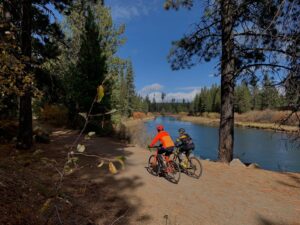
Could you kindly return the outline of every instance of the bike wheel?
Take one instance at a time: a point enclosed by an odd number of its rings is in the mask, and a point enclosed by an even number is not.
[[[170,162],[167,162],[166,174],[167,176],[166,178],[171,182],[177,184],[179,182],[181,173],[179,167],[177,163],[173,161],[168,161]]]
[[[186,169],[188,175],[195,178],[199,179],[202,174],[203,169],[202,166],[202,165],[199,159],[195,157],[190,157],[189,160],[189,165]]]
[[[151,155],[149,158],[148,162],[148,166],[147,169],[149,173],[155,176],[158,176],[158,162],[155,155]]]

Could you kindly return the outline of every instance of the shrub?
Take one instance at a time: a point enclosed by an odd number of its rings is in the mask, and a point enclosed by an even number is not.
[[[133,119],[142,119],[146,117],[146,114],[142,112],[133,112],[133,117],[132,115]]]
[[[286,125],[290,125],[294,126],[300,123],[295,113],[293,115],[289,117],[291,113],[291,111],[280,111],[268,110],[264,110],[262,111],[251,111],[241,114],[236,113],[235,116],[236,121],[245,122],[251,122],[270,123],[278,123],[278,124],[282,123]],[[298,114],[299,116],[299,111]]]
[[[41,110],[40,115],[40,119],[48,122],[51,124],[59,126],[66,125],[68,121],[68,110],[65,106],[59,105],[52,105],[46,104]]]

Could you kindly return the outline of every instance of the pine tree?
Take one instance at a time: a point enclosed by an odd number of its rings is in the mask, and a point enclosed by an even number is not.
[[[95,97],[96,93],[97,86],[101,84],[105,77],[106,70],[106,58],[103,53],[100,47],[101,38],[99,35],[99,30],[95,22],[95,18],[92,11],[88,6],[84,29],[81,39],[81,46],[79,52],[78,62],[73,71],[72,76],[70,79],[71,83],[69,92],[77,106],[77,112],[88,112],[89,109]]]
[[[19,76],[14,82],[21,84],[26,81],[27,87],[20,96],[19,103],[19,127],[17,148],[28,149],[32,146],[32,95],[34,94],[32,90],[36,88],[36,84],[35,80],[38,81],[41,69],[41,65],[47,60],[51,58],[56,57],[58,53],[57,42],[63,39],[58,23],[51,22],[50,17],[51,11],[48,7],[50,3],[59,11],[62,11],[67,9],[71,1],[67,0],[54,1],[46,0],[38,0],[34,1],[30,0],[25,1],[9,0],[2,0],[1,4],[4,8],[11,16],[11,23],[14,27],[19,28],[16,34],[16,44],[21,51],[15,55],[25,65],[22,76]]]
[[[128,64],[126,76],[126,86],[128,102],[128,113],[126,113],[130,116],[132,115],[134,110],[135,110],[134,104],[134,100],[136,96],[135,91],[134,80],[134,76],[133,69],[131,61],[129,61]]]
[[[244,113],[251,110],[251,94],[249,89],[246,83],[244,82],[242,82],[242,84],[236,87],[235,94],[235,111],[239,113]]]
[[[278,70],[292,70],[291,61],[294,56],[291,50],[294,42],[298,40],[299,30],[299,16],[300,10],[299,3],[295,0],[287,1],[281,0],[247,1],[221,0],[219,1],[207,1],[203,15],[193,31],[189,34],[184,36],[181,40],[174,42],[169,59],[171,63],[172,69],[176,69],[189,68],[200,62],[209,61],[213,58],[220,57],[221,85],[221,113],[219,133],[219,151],[218,156],[220,161],[227,162],[231,161],[233,156],[234,128],[234,88],[236,79],[241,76],[249,78],[255,76],[259,76],[258,70],[273,72],[278,72]],[[194,0],[167,0],[165,5],[166,9],[173,8],[177,9],[181,6],[192,8]],[[281,80],[285,80],[284,76]]]
[[[280,106],[280,99],[278,91],[274,85],[268,74],[265,74],[264,76],[262,89],[261,92],[261,107],[260,107],[262,110],[267,109],[274,109]]]

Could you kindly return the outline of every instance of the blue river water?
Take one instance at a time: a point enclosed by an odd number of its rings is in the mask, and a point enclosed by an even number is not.
[[[300,172],[300,154],[299,143],[291,142],[285,133],[281,133],[256,129],[235,127],[234,158],[238,158],[245,163],[256,163],[264,169],[278,171]],[[156,133],[155,126],[162,123],[175,141],[178,134],[178,129],[183,127],[194,140],[196,147],[194,154],[204,159],[217,160],[218,150],[218,128],[216,127],[202,125],[180,121],[172,117],[158,117],[154,120],[152,120],[145,123],[147,128],[148,133],[153,137]]]

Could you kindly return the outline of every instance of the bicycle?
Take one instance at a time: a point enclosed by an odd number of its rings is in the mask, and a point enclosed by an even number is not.
[[[183,153],[180,152],[180,148],[176,148],[174,152],[173,153],[173,161],[174,161],[178,164],[181,171],[191,177],[198,179],[201,177],[203,170],[202,164],[201,163],[199,159],[194,156],[190,156],[188,157]],[[180,154],[184,154],[185,155],[185,159],[183,160],[180,159]]]
[[[179,182],[180,178],[180,169],[177,163],[174,161],[161,154],[158,154],[158,146],[154,146],[156,147],[151,147],[147,148],[151,151],[151,149],[156,149],[155,153],[150,156],[148,160],[148,165],[147,169],[149,173],[155,176],[159,175],[158,171],[160,166],[160,170],[163,175],[165,175],[165,178],[171,182],[176,184]]]

